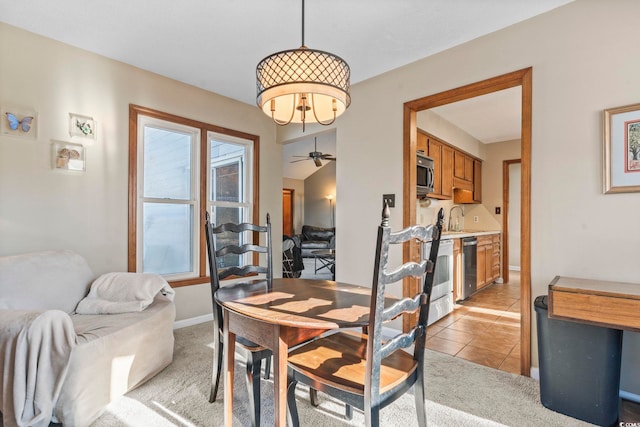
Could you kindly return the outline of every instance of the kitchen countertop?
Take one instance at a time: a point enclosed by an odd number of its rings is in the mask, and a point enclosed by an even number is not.
[[[489,235],[495,234],[499,234],[502,232],[499,230],[485,231],[477,230],[479,231],[467,230],[461,231],[443,231],[441,239],[450,239],[463,238],[467,237]]]

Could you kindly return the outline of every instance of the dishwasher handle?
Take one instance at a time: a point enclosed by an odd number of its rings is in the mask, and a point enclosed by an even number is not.
[[[477,239],[473,238],[475,239],[471,239],[465,240],[467,239],[462,239],[462,246],[476,246],[477,244]]]

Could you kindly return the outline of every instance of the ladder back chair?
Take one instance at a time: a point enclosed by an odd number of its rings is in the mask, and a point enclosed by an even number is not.
[[[220,281],[232,277],[245,277],[263,273],[266,278],[249,281],[271,281],[273,276],[272,261],[271,223],[269,214],[267,214],[265,226],[246,223],[239,224],[225,223],[217,226],[211,225],[209,212],[206,212],[205,228],[210,274],[211,294],[213,307],[214,339],[213,345],[214,349],[212,378],[209,402],[216,400],[223,362],[223,345],[224,347],[222,310],[215,300],[215,293],[220,287]],[[237,336],[237,348],[245,349],[246,369],[246,375],[252,426],[260,426],[260,372],[263,359],[266,359],[265,366],[265,378],[269,379],[271,351],[239,336]],[[259,254],[266,254],[266,265],[259,265]],[[265,246],[259,245],[258,235],[264,235],[265,241]],[[251,260],[244,263],[242,258]]]
[[[288,359],[288,403],[290,419],[294,426],[298,426],[299,422],[295,399],[295,389],[298,382],[305,384],[364,411],[367,426],[379,426],[379,411],[414,386],[418,426],[427,426],[424,385],[424,353],[430,298],[444,215],[443,208],[438,213],[436,224],[426,226],[415,225],[396,232],[391,232],[389,226],[389,210],[385,203],[381,224],[378,229],[368,329],[366,333],[340,332],[306,344],[290,352]],[[401,248],[402,244],[415,239],[424,242],[431,242],[429,257],[418,262],[409,262],[394,268],[388,265],[389,250],[391,245]],[[418,277],[421,281],[420,291],[414,297],[401,299],[390,306],[384,307],[386,285],[398,282],[407,277]],[[411,330],[384,341],[382,334],[383,324],[404,313],[417,313],[417,321]],[[412,354],[403,350],[413,346]]]

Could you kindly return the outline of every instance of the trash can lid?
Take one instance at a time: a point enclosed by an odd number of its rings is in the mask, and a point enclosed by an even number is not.
[[[548,309],[548,295],[541,295],[537,297],[536,298],[534,302],[534,306],[540,308],[544,309]]]

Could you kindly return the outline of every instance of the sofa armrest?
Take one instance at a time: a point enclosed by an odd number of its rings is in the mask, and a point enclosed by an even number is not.
[[[335,227],[329,228],[319,227],[307,225],[303,225],[301,237],[302,237],[302,242],[307,241],[324,241],[329,242],[335,234]]]

